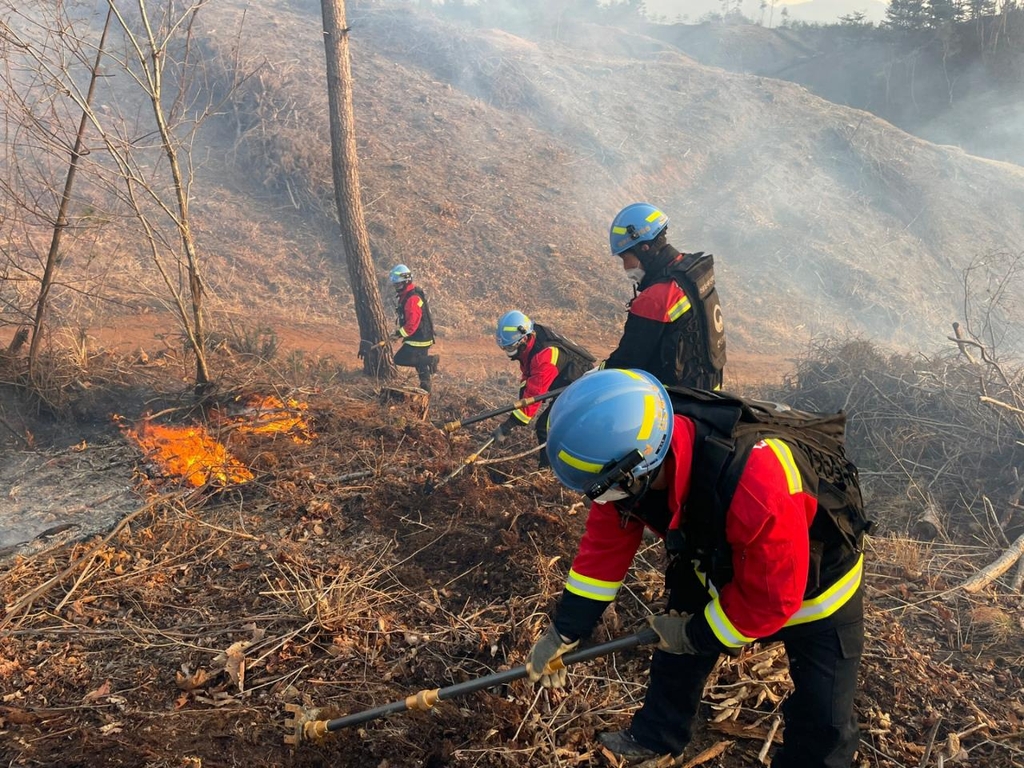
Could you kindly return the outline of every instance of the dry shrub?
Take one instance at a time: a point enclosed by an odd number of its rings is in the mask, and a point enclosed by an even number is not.
[[[973,633],[975,640],[986,645],[1004,645],[1021,634],[1022,628],[1017,617],[996,606],[977,606],[971,612],[971,621]]]
[[[1024,432],[1013,411],[982,400],[983,395],[995,401],[1014,403],[1020,401],[1019,372],[1005,377],[996,367],[972,364],[959,355],[890,354],[863,338],[827,338],[813,343],[783,387],[757,394],[811,410],[831,411],[842,409],[848,413],[848,453],[860,468],[864,483],[874,491],[874,507],[888,510],[881,529],[905,533],[924,505],[933,502],[948,515],[949,533],[958,531],[996,541],[1024,525],[1019,515],[1015,515],[1013,501],[1021,486],[1021,442]],[[995,521],[988,507],[998,511]]]

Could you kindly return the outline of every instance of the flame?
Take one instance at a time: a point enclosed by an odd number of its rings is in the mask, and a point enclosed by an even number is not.
[[[227,451],[226,447],[210,436],[204,427],[198,425],[177,427],[155,424],[145,417],[134,428],[122,426],[124,433],[139,446],[148,459],[159,467],[163,475],[170,477],[178,477],[196,488],[207,484],[230,485],[244,483],[254,478],[253,474]]]
[[[285,402],[273,395],[265,396],[254,394],[244,398],[238,398],[242,408],[241,412],[232,417],[222,417],[222,421],[232,424],[237,431],[246,434],[289,434],[295,442],[309,442],[315,435],[310,432],[304,413],[308,405],[290,398]]]

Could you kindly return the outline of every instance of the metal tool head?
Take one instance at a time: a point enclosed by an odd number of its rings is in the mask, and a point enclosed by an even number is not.
[[[285,728],[288,732],[283,739],[285,744],[295,748],[305,741],[320,740],[326,733],[322,712],[321,708],[306,708],[294,703],[286,703],[284,706],[286,711],[293,716],[284,719]]]

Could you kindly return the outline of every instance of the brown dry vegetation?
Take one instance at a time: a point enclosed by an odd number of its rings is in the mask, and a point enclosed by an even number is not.
[[[254,74],[206,136],[193,209],[208,265],[219,405],[256,391],[308,402],[310,442],[223,427],[215,432],[256,477],[244,485],[187,489],[161,477],[112,425],[111,412],[133,420],[148,411],[167,424],[217,423],[190,400],[190,363],[137,254],[113,229],[93,232],[85,253],[103,253],[109,276],[89,285],[117,305],[58,290],[51,354],[34,400],[5,388],[0,442],[12,463],[34,461],[86,507],[106,492],[85,482],[106,471],[135,509],[110,530],[83,538],[59,531],[7,556],[0,568],[0,761],[16,766],[303,766],[390,767],[617,766],[595,746],[594,731],[623,725],[643,694],[646,651],[600,660],[572,672],[569,692],[548,695],[522,683],[438,705],[433,712],[397,715],[292,751],[283,745],[285,702],[349,713],[521,663],[563,583],[585,517],[579,502],[527,459],[469,467],[433,494],[425,491],[454,470],[486,434],[486,423],[448,438],[408,408],[378,402],[378,384],[355,374],[358,338],[332,228],[317,4],[281,1],[247,14],[240,69]],[[627,290],[603,240],[608,219],[622,203],[651,196],[671,213],[676,245],[715,251],[730,321],[730,387],[853,414],[851,439],[882,528],[871,542],[867,655],[859,703],[863,768],[931,766],[967,753],[967,765],[1024,766],[1024,630],[1012,571],[977,595],[957,588],[1024,530],[1020,506],[1021,378],[949,355],[891,355],[865,340],[826,342],[794,355],[811,332],[841,326],[873,332],[866,337],[941,344],[951,319],[974,320],[979,338],[1021,317],[1004,285],[1000,306],[965,304],[962,271],[977,255],[1020,248],[1023,172],[920,142],[863,113],[832,106],[791,85],[725,74],[625,35],[614,57],[564,49],[495,31],[471,32],[402,12],[352,18],[357,117],[371,237],[379,266],[406,261],[427,289],[441,327],[442,368],[428,417],[447,421],[499,406],[514,392],[513,372],[489,339],[496,313],[516,304],[605,353],[614,342]],[[724,740],[731,746],[704,766],[753,766],[789,684],[776,649],[756,648],[719,666],[706,692],[707,720],[690,755]],[[634,631],[660,599],[660,548],[650,545],[594,640]],[[246,5],[211,2],[206,47],[213,73],[232,67],[233,29]],[[620,114],[641,81],[667,113],[649,127]],[[66,497],[22,473],[6,498],[37,508]],[[941,532],[928,541],[908,536],[928,503],[937,509]],[[0,358],[2,381],[20,380],[22,360]],[[70,286],[88,260],[79,254],[65,263]]]
[[[395,715],[293,750],[283,744],[286,703],[323,708],[322,717],[340,716],[521,663],[561,587],[585,518],[580,502],[527,460],[480,463],[431,493],[487,433],[470,427],[449,438],[405,405],[380,403],[372,382],[323,360],[296,374],[308,405],[301,433],[261,434],[230,427],[212,414],[169,412],[159,420],[179,424],[203,419],[256,477],[246,484],[189,489],[159,476],[141,454],[136,458],[139,507],[108,533],[10,558],[0,573],[5,614],[0,656],[4,695],[0,707],[1,756],[12,765],[229,766],[617,766],[615,760],[595,747],[594,730],[622,725],[642,697],[646,651],[599,660],[575,669],[566,694],[543,693],[521,682],[436,706],[432,712]],[[923,359],[888,358],[861,341],[817,348],[778,392],[822,408],[847,398],[854,416],[853,447],[873,489],[872,511],[883,525],[870,547],[867,653],[858,709],[864,732],[859,766],[898,768],[967,752],[969,765],[1020,766],[1024,643],[1017,595],[1000,585],[972,595],[957,588],[1024,528],[1009,480],[1022,431],[993,411],[972,414],[989,423],[988,438],[960,444],[957,457],[968,473],[1003,455],[1007,475],[984,485],[989,501],[1006,519],[989,519],[983,501],[962,497],[966,478],[935,486],[933,495],[943,509],[944,534],[931,542],[907,538],[921,504],[897,503],[927,478],[933,451],[951,448],[933,429],[960,417],[981,372],[949,358],[932,364],[948,376],[938,388]],[[724,741],[729,749],[701,764],[730,768],[754,764],[789,686],[780,649],[756,647],[718,667],[705,693],[708,717],[689,755]],[[660,546],[645,547],[614,609],[607,612],[595,642],[636,630],[661,598]],[[442,421],[487,409],[512,383],[497,376],[471,385],[443,376],[431,416]],[[293,381],[266,382],[267,363],[235,356],[238,388],[225,388],[219,400],[228,408],[246,393],[297,392]],[[902,430],[902,468],[877,449]],[[932,390],[930,417],[907,409],[922,401],[921,386]],[[1007,396],[991,375],[982,375],[994,395]],[[81,449],[86,456],[103,456],[100,445]],[[528,435],[504,453],[530,447]]]

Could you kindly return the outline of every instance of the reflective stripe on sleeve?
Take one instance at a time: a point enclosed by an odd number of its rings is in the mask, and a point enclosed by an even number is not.
[[[667,314],[670,323],[679,319],[684,314],[691,309],[691,303],[689,298],[685,296],[668,309]]]
[[[778,459],[786,476],[789,491],[791,495],[801,492],[803,488],[802,479],[793,456],[791,448],[782,440],[775,438],[767,438],[763,442],[771,449]]]
[[[531,421],[531,417],[527,415],[520,409],[515,409],[513,412],[513,416],[519,421],[524,424],[527,424]]]
[[[604,581],[584,576],[571,569],[565,587],[567,591],[585,598],[603,602],[609,602],[613,601],[622,582],[614,582]]]
[[[710,627],[719,641],[728,648],[740,648],[752,642],[757,638],[747,636],[738,631],[726,615],[721,606],[718,596],[706,605],[704,613]]]

